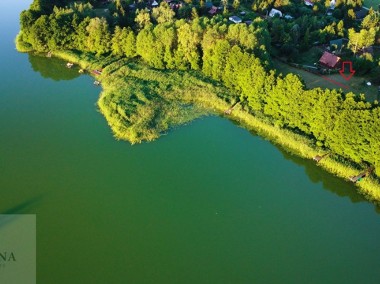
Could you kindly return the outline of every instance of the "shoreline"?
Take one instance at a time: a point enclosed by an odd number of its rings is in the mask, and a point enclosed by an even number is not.
[[[222,113],[232,105],[216,95],[215,93],[211,98],[198,96],[186,98],[188,103],[194,104],[236,122],[241,126],[249,131],[255,132],[263,138],[274,144],[278,145],[286,151],[290,153],[306,159],[312,159],[317,155],[323,154],[326,150],[321,149],[314,145],[313,141],[306,137],[286,129],[280,128],[273,125],[269,122],[254,116],[246,111],[239,105],[235,107],[231,114],[227,116]],[[350,165],[344,163],[333,158],[334,154],[320,160],[317,165],[323,168],[324,170],[348,181],[350,176],[356,176],[365,169],[357,169]],[[83,69],[95,69],[104,64],[101,57],[96,58],[95,56],[88,54],[82,54],[86,58],[82,58],[71,51],[60,51],[58,52],[53,52],[53,56],[76,64]],[[355,184],[356,190],[368,200],[376,205],[380,205],[380,182],[371,176],[370,176]],[[102,84],[102,89],[97,104],[100,111],[106,119],[116,138],[129,141],[131,144],[135,143],[119,133],[115,125],[111,123],[111,118],[105,113],[105,109],[101,105],[101,100],[116,88],[112,83],[105,80],[105,84]],[[19,36],[16,39],[16,49],[20,52],[33,52],[24,45],[19,40]],[[137,142],[145,141],[150,141],[158,138],[163,133],[159,131],[153,134],[151,139],[144,138]],[[112,72],[99,76],[101,83],[105,77],[112,78]],[[111,64],[118,61],[117,56],[115,61],[110,63]],[[129,127],[123,126],[124,131]],[[190,72],[182,72],[185,74],[190,74]],[[165,71],[154,71],[162,73]],[[190,117],[189,121],[195,118]],[[174,101],[179,98],[173,98]],[[88,73],[93,77],[92,73]]]

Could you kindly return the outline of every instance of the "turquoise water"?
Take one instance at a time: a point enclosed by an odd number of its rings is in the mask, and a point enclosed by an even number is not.
[[[268,142],[222,118],[206,117],[172,131],[155,142],[132,146],[127,143],[115,140],[105,120],[97,110],[96,103],[100,90],[92,85],[92,79],[65,68],[65,62],[18,53],[14,49],[14,38],[18,31],[18,13],[28,7],[30,1],[8,1],[0,1],[0,61],[2,65],[0,91],[0,213],[28,213],[37,215],[37,283],[379,283],[380,271],[377,266],[380,260],[380,217],[375,207],[356,193],[353,185],[328,174],[315,166],[313,162],[290,156]]]

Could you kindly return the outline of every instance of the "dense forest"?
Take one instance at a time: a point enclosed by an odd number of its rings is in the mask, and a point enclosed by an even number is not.
[[[205,16],[205,4],[203,0],[194,4],[191,0],[179,9],[174,9],[164,1],[157,7],[149,10],[142,0],[135,4],[119,0],[113,1],[105,9],[97,9],[98,5],[104,5],[103,1],[78,2],[35,0],[28,10],[21,13],[21,30],[18,41],[27,49],[43,52],[63,50],[74,50],[90,53],[99,56],[111,54],[131,59],[140,59],[155,69],[195,70],[201,72],[206,76],[222,83],[231,90],[231,101],[238,99],[247,111],[254,115],[269,118],[274,125],[300,133],[314,140],[317,146],[361,165],[373,165],[378,176],[380,175],[380,108],[377,103],[368,103],[363,96],[337,90],[319,89],[306,89],[300,77],[292,74],[282,76],[272,69],[270,52],[273,43],[280,45],[283,52],[293,53],[292,49],[307,49],[317,36],[321,41],[335,33],[349,36],[354,49],[374,43],[379,40],[379,13],[372,10],[359,26],[355,21],[346,21],[350,11],[362,5],[362,0],[337,0],[335,5],[341,8],[335,17],[342,19],[337,22],[321,22],[311,9],[305,16],[299,17],[290,24],[279,18],[268,21],[261,17],[257,17],[249,24],[230,24],[222,14],[211,17]],[[285,7],[295,15],[299,12],[299,6],[303,1],[293,0],[256,0],[248,4],[255,11],[261,11],[273,7]],[[316,9],[326,9],[332,1],[314,1]],[[232,11],[243,4],[236,0],[232,3]],[[229,6],[228,0],[223,2],[225,7]],[[105,10],[110,11],[105,15],[101,15]]]

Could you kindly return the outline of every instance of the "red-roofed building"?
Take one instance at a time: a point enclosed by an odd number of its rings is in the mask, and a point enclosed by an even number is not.
[[[319,60],[319,64],[325,67],[332,69],[340,68],[341,64],[341,58],[333,54],[326,51],[325,51],[322,56]]]
[[[207,12],[211,15],[213,15],[217,14],[218,10],[219,9],[215,6],[212,6],[210,10]]]

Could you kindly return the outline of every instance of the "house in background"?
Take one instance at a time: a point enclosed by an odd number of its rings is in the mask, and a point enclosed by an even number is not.
[[[212,6],[210,10],[207,12],[212,16],[214,16],[216,13],[217,15],[218,9],[216,6]]]
[[[239,23],[243,22],[242,21],[242,19],[236,16],[232,16],[228,18],[230,19],[229,20],[236,24]]]
[[[319,60],[319,62],[318,62],[321,67],[324,67],[330,69],[339,69],[341,66],[341,58],[329,52],[325,51],[322,56]]]
[[[305,5],[310,6],[308,7],[313,7],[314,5],[314,3],[310,0],[304,0]]]
[[[281,17],[283,16],[282,12],[278,10],[273,8],[269,13],[269,17],[275,17],[277,14],[280,18]]]
[[[373,46],[371,46],[363,48],[355,55],[359,56],[365,54],[369,54],[373,56],[374,56],[374,51]]]
[[[347,45],[348,41],[348,39],[342,38],[338,39],[332,40],[329,42],[329,50],[332,51],[336,51],[336,53],[340,53],[341,52],[343,47]]]

